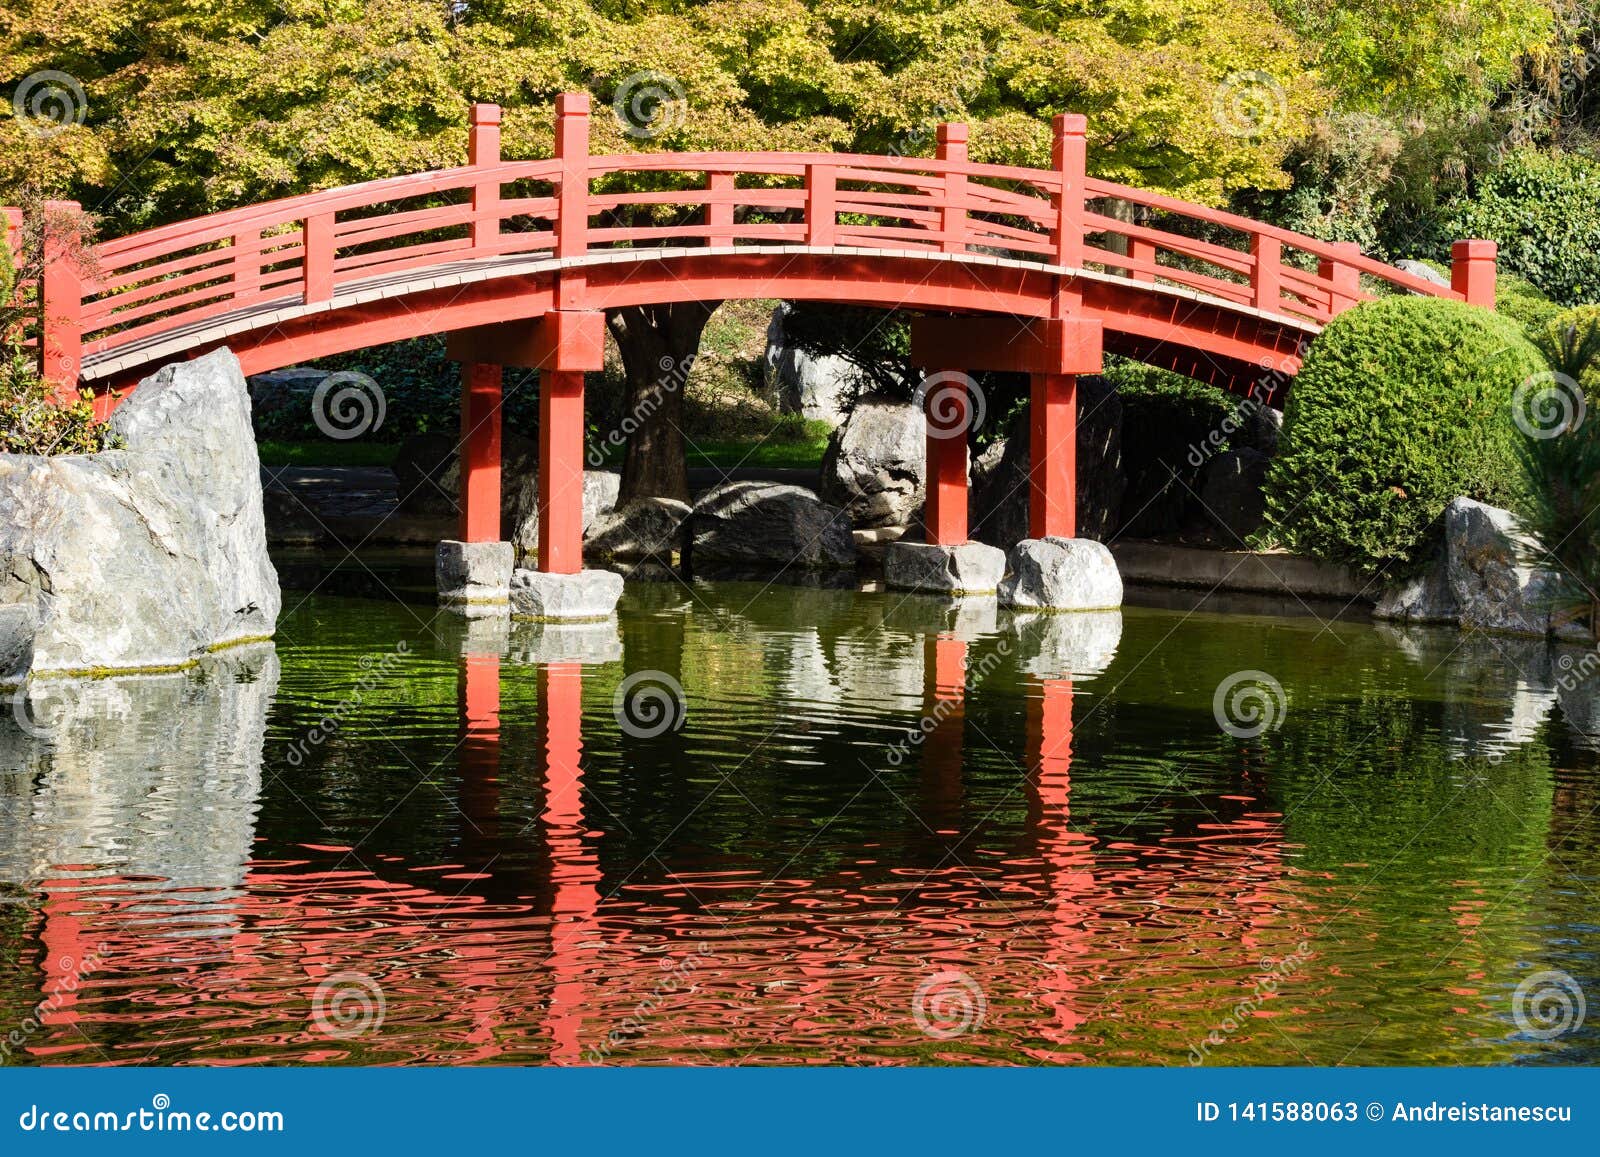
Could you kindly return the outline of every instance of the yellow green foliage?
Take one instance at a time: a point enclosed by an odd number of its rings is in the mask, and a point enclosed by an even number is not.
[[[78,197],[126,228],[300,191],[460,163],[469,100],[491,100],[506,106],[505,152],[510,158],[549,155],[550,102],[563,89],[588,88],[596,96],[595,147],[602,150],[836,148],[932,153],[937,121],[969,119],[978,159],[1047,164],[1050,114],[1076,110],[1090,116],[1091,165],[1098,174],[1217,204],[1233,189],[1280,184],[1282,155],[1323,99],[1299,40],[1265,0],[726,0],[691,5],[667,0],[483,0],[462,6],[422,0],[15,0],[0,19],[0,72],[14,88],[44,69],[65,72],[82,88],[82,124],[69,114],[58,132],[0,111],[0,200],[28,178]],[[671,106],[643,139],[610,114],[613,98],[640,74],[657,74]],[[1243,127],[1230,113],[1242,93],[1249,110]]]

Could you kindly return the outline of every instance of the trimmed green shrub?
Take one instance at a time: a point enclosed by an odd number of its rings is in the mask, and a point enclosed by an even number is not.
[[[1525,277],[1556,302],[1571,305],[1595,297],[1600,290],[1600,164],[1572,153],[1542,153],[1530,149],[1511,152],[1500,166],[1480,177],[1473,198],[1462,202],[1442,222],[1444,236],[1486,238],[1499,243],[1501,268]]]
[[[1458,302],[1422,297],[1393,297],[1365,304],[1338,316],[1314,342],[1289,394],[1279,453],[1270,468],[1266,490],[1268,519],[1282,544],[1291,550],[1350,566],[1359,573],[1401,576],[1424,563],[1434,542],[1439,514],[1459,494],[1500,505],[1510,505],[1520,488],[1511,400],[1517,386],[1542,368],[1542,360],[1514,321]]]
[[[1562,312],[1562,308],[1528,280],[1515,274],[1502,271],[1496,281],[1496,312],[1508,317],[1517,322],[1530,337],[1542,331],[1550,321]]]

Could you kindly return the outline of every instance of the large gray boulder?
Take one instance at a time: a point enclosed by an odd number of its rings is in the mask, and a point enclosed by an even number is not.
[[[814,357],[786,344],[783,323],[792,307],[782,302],[775,310],[769,323],[765,356],[765,372],[768,385],[776,394],[780,412],[797,413],[809,420],[820,420],[837,427],[847,419],[856,369],[847,359],[834,355]]]
[[[1457,623],[1460,617],[1460,610],[1446,575],[1444,563],[1442,558],[1434,561],[1422,574],[1388,587],[1380,594],[1372,613],[1375,619],[1420,623]]]
[[[822,462],[819,493],[823,501],[843,507],[855,528],[904,527],[918,519],[924,499],[926,438],[924,418],[917,406],[880,395],[867,395],[858,400],[847,420],[832,435]]]
[[[1000,603],[1017,608],[1070,611],[1094,611],[1120,608],[1123,594],[1121,577],[1111,553],[1103,544],[1086,539],[1048,538],[1023,540],[1014,547],[1008,556],[1009,572],[998,591]]]
[[[106,671],[185,665],[223,645],[272,636],[281,602],[277,576],[267,553],[259,466],[245,382],[235,356],[223,350],[165,368],[138,385],[109,423],[125,442],[125,449],[53,458],[0,454],[0,676],[7,683],[41,672]]]
[[[1077,462],[1077,535],[1103,541],[1117,529],[1126,485],[1121,462],[1122,405],[1113,388],[1100,377],[1082,377],[1078,386]],[[1029,535],[1029,479],[1031,434],[1027,409],[1015,416],[1004,438],[989,445],[973,463],[971,483],[971,533],[973,538],[1008,551]]]
[[[1551,603],[1558,586],[1553,572],[1526,564],[1525,557],[1536,549],[1531,539],[1519,529],[1514,514],[1467,498],[1456,498],[1446,507],[1443,518],[1445,543],[1445,574],[1451,592],[1458,606],[1460,625],[1487,631],[1529,635],[1546,635],[1551,629]]]
[[[690,505],[671,498],[653,497],[633,500],[613,510],[599,514],[589,526],[584,542],[584,557],[596,560],[654,560],[670,564],[672,555],[683,550],[683,524],[692,511]]]
[[[727,482],[700,497],[688,520],[688,548],[692,565],[712,564],[806,571],[853,568],[857,555],[848,519],[842,509],[823,504],[813,492],[798,486],[758,481]]]

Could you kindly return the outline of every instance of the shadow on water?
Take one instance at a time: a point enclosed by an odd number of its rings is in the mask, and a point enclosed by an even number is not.
[[[0,727],[0,1015],[25,1028],[11,1063],[301,1062],[324,1063],[1574,1063],[1597,1058],[1594,1026],[1540,1021],[1536,998],[1552,978],[1598,996],[1593,895],[1600,856],[1590,722],[1594,690],[1544,644],[1322,619],[1216,614],[1207,604],[1058,617],[849,589],[677,580],[631,584],[616,623],[560,627],[444,616],[420,601],[354,596],[415,586],[414,560],[391,571],[360,565],[307,570],[274,646],[222,654],[185,675],[44,686]]]

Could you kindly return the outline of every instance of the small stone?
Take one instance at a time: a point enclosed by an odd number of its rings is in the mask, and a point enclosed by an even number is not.
[[[1411,259],[1402,259],[1394,263],[1396,269],[1422,279],[1432,284],[1447,288],[1451,285],[1449,279],[1426,263]]]
[[[604,570],[585,570],[577,574],[554,574],[518,568],[513,574],[510,586],[513,613],[520,618],[543,621],[580,620],[603,620],[613,615],[624,588],[623,576]]]
[[[510,584],[514,565],[512,544],[508,542],[466,542],[446,540],[439,543],[436,553],[436,582],[441,601],[448,605],[490,606],[507,604],[510,596]]]
[[[1041,539],[1025,539],[1012,549],[1008,560],[1010,573],[998,589],[1001,602],[1014,607],[1070,611],[1117,609],[1121,606],[1123,592],[1121,577],[1110,551],[1102,544],[1087,539],[1049,537]]]
[[[885,556],[885,580],[891,587],[933,593],[964,595],[992,594],[997,590],[1006,571],[1006,554],[997,548],[976,541],[953,545],[937,545],[899,541],[890,545]]]

